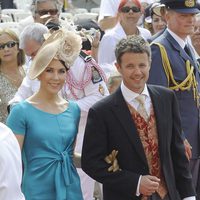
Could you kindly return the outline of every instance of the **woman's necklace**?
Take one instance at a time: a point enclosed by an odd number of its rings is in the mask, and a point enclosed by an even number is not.
[[[140,33],[138,28],[137,27],[135,35],[139,35]]]
[[[10,73],[10,74],[3,72],[0,68],[0,72],[10,83],[18,88],[21,84],[24,76],[24,71],[22,67],[19,67],[19,70],[15,73]]]
[[[125,30],[126,35],[140,35],[140,31],[139,30],[137,26],[135,31],[132,31],[134,30],[129,28]]]

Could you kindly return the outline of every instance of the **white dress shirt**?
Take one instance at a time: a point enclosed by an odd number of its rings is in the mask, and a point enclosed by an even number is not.
[[[21,151],[18,142],[16,138],[12,132],[7,126],[2,123],[0,123],[0,199],[3,200],[25,200],[23,193],[21,191],[22,167],[21,158]]]
[[[121,87],[122,94],[126,102],[127,102],[137,110],[138,106],[139,106],[139,102],[135,99],[136,97],[142,94],[143,95],[145,96],[145,101],[144,105],[148,115],[150,115],[150,111],[151,105],[152,104],[150,96],[148,91],[146,83],[144,89],[141,94],[139,94],[134,92],[129,89],[124,85],[123,81],[122,80]],[[139,190],[140,184],[141,179],[142,175],[139,178],[136,192],[136,196],[139,196],[140,194]],[[196,197],[192,196],[193,197],[189,197],[182,199],[185,200],[196,200]]]
[[[127,102],[136,109],[137,111],[139,104],[138,100],[134,99],[140,95],[144,95],[145,99],[144,104],[145,109],[146,109],[148,116],[150,116],[151,100],[146,84],[144,88],[144,89],[141,94],[136,93],[132,91],[125,86],[123,82],[121,84],[121,88],[122,94],[124,98],[126,101]]]
[[[185,41],[173,32],[169,29],[167,27],[167,30],[170,34],[176,41],[181,47],[183,50],[184,48],[187,43],[191,45],[191,43],[189,38],[185,38],[187,39]]]

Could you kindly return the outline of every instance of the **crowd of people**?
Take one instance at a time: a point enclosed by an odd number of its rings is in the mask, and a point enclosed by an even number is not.
[[[70,23],[59,16],[62,10],[69,12],[66,8],[67,1],[53,0],[34,0],[29,3],[32,15],[19,22],[19,33],[7,28],[0,30],[0,200],[157,200],[200,200],[200,16],[200,5],[194,0],[101,0],[99,16],[96,21],[87,19],[79,20]]]

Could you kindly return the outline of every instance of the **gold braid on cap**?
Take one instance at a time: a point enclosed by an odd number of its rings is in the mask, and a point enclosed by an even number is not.
[[[157,45],[160,49],[162,61],[163,66],[168,82],[168,88],[177,91],[181,90],[182,91],[188,90],[189,91],[192,87],[193,91],[193,94],[195,102],[196,100],[197,106],[198,108],[199,106],[199,98],[198,87],[198,83],[196,80],[194,73],[194,67],[191,65],[189,60],[186,61],[186,71],[187,75],[185,79],[180,83],[177,82],[174,78],[171,66],[169,60],[166,50],[164,46],[158,43],[153,43],[150,45],[154,44]],[[170,83],[174,85],[170,87]]]

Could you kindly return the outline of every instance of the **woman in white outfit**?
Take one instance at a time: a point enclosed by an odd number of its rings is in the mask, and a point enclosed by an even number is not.
[[[151,32],[146,29],[137,26],[137,23],[139,19],[142,14],[143,10],[139,0],[121,0],[121,1],[118,8],[119,21],[116,26],[112,29],[106,32],[102,39],[100,43],[98,55],[98,61],[100,65],[103,69],[105,73],[109,76],[115,69],[114,60],[115,62],[115,52],[114,54],[116,44],[123,38],[127,37],[129,35],[140,35],[147,39],[151,37]]]
[[[22,166],[21,159],[21,153],[19,145],[16,138],[12,132],[7,126],[0,122],[0,174],[0,199],[3,200],[25,200],[23,193],[21,191]]]

